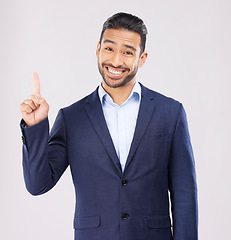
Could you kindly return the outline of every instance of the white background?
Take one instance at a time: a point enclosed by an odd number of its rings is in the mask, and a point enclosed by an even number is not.
[[[118,0],[114,1],[102,0],[92,1],[62,0],[0,0],[0,28],[1,130],[0,173],[0,240],[10,240],[73,239],[74,189],[72,185],[69,168],[54,189],[42,196],[33,197],[25,189],[23,180],[21,158],[21,135],[19,127],[20,117],[19,104],[33,93],[33,72],[37,71],[40,77],[42,94],[51,106],[49,117],[52,125],[58,110],[78,100],[93,91],[101,81],[97,66],[95,52],[103,22],[110,16],[119,11],[132,13],[142,18],[146,24],[149,32],[147,46],[149,56],[145,65],[138,73],[138,80],[148,87],[181,101],[186,108],[196,162],[199,198],[199,235],[201,240],[229,239],[230,233],[230,208],[231,196],[230,165],[231,101],[230,91],[231,69],[231,0],[178,0],[156,1]]]

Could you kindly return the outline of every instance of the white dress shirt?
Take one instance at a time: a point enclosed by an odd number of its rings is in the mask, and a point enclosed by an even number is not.
[[[136,82],[128,99],[120,106],[113,102],[112,98],[109,95],[103,88],[100,84],[98,91],[99,97],[101,102],[104,115],[107,124],[116,152],[121,164],[122,171],[124,171],[125,166],[131,145],[134,133],[137,120],[138,114],[141,98],[141,90],[140,83]]]

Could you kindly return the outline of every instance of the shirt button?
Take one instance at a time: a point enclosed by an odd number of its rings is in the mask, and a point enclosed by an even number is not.
[[[121,183],[122,183],[123,186],[126,186],[128,182],[126,179],[123,179]]]
[[[121,152],[124,153],[125,151],[124,147],[122,150],[121,148]]]
[[[123,213],[121,217],[124,221],[125,220],[130,216],[126,213]]]

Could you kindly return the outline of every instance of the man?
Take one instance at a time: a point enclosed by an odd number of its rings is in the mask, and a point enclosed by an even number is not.
[[[197,192],[194,161],[186,117],[182,104],[174,100],[148,89],[136,81],[136,73],[139,67],[143,66],[147,57],[145,46],[147,30],[142,20],[135,16],[123,13],[118,13],[109,18],[104,24],[96,53],[99,71],[102,76],[102,84],[91,94],[70,106],[60,110],[49,137],[48,116],[49,106],[41,96],[38,75],[34,73],[35,93],[21,104],[22,119],[21,126],[23,137],[23,162],[25,183],[29,192],[34,195],[43,194],[52,188],[57,182],[69,164],[76,192],[76,208],[74,221],[75,239],[86,240],[197,240]],[[169,193],[170,192],[172,223],[170,219],[169,206]]]

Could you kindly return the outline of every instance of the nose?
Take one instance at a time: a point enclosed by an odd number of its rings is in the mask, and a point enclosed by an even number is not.
[[[115,66],[113,67],[118,67],[123,65],[123,61],[122,57],[119,52],[114,52],[114,53],[111,59],[111,63]]]

